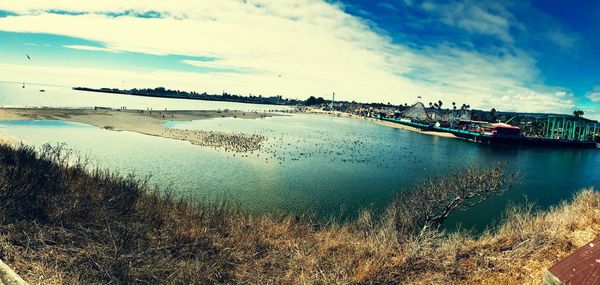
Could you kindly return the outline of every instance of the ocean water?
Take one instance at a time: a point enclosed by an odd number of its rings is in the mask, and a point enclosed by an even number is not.
[[[151,174],[150,181],[163,189],[169,189],[177,194],[203,200],[225,199],[236,202],[249,211],[257,213],[272,212],[316,215],[323,218],[334,217],[351,218],[360,210],[368,207],[377,210],[384,209],[397,191],[404,191],[427,178],[443,176],[456,171],[469,164],[486,165],[506,162],[523,177],[516,188],[499,196],[495,196],[476,207],[453,214],[444,226],[481,230],[497,221],[508,203],[533,202],[542,207],[548,207],[570,197],[575,192],[585,187],[600,189],[600,150],[586,150],[524,148],[481,145],[460,140],[425,135],[379,125],[365,119],[352,119],[318,115],[296,114],[253,120],[222,118],[184,122],[165,122],[166,127],[177,128],[258,133],[268,137],[261,150],[243,155],[192,145],[187,142],[148,136],[130,132],[115,132],[80,124],[56,121],[0,121],[2,130],[35,145],[63,142],[80,153],[86,155],[99,166],[114,169],[124,173],[135,173],[140,176]]]
[[[157,98],[138,96],[132,96],[95,92],[77,91],[73,90],[69,87],[39,84],[26,83],[24,89],[22,83],[0,82],[0,106],[9,107],[63,107],[76,108],[83,107],[87,108],[96,106],[118,108],[125,106],[130,109],[145,109],[150,108],[159,110],[167,108],[173,110],[209,110],[226,109],[248,111],[279,110],[285,110],[290,108],[286,106],[255,104],[248,104],[228,102]],[[43,89],[46,92],[38,92]]]

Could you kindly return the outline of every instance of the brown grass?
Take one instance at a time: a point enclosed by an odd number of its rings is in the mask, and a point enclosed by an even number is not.
[[[128,283],[151,284],[510,284],[541,284],[543,271],[557,260],[600,233],[600,194],[591,190],[582,190],[571,200],[545,211],[536,211],[531,207],[509,209],[503,223],[495,230],[476,237],[463,233],[451,233],[429,230],[419,235],[401,234],[397,229],[397,206],[390,206],[382,216],[364,212],[353,222],[323,224],[306,218],[248,215],[226,204],[191,203],[160,194],[140,180],[97,169],[90,170],[85,161],[69,159],[62,148],[47,148],[37,151],[27,147],[14,148],[0,144],[0,258],[31,284],[115,284]]]

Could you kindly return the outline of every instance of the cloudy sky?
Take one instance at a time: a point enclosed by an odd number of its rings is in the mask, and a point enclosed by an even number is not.
[[[588,117],[600,120],[600,1],[555,1],[551,0],[485,1],[354,0],[350,1],[285,0],[271,1],[209,1],[149,0],[127,1],[0,0],[0,80],[46,83],[76,86],[134,88],[163,86],[168,88],[213,93],[224,92],[305,99],[310,95],[328,97],[334,91],[339,99],[369,102],[414,103],[419,95],[424,102],[443,100],[447,106],[453,101],[460,105],[465,102],[475,108],[511,111],[568,112],[582,108]]]

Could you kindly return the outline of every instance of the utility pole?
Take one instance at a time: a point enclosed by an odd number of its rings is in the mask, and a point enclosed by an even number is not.
[[[334,109],[335,96],[335,92],[333,92],[331,107],[332,112]]]

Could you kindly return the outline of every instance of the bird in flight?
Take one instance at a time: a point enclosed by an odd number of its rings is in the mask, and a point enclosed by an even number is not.
[[[27,54],[26,53],[26,57],[30,60],[31,60],[30,56]]]

